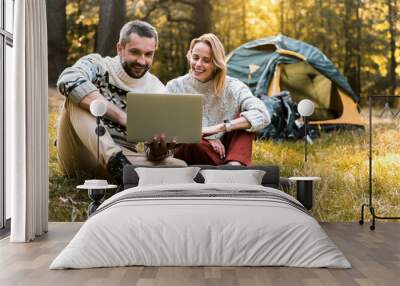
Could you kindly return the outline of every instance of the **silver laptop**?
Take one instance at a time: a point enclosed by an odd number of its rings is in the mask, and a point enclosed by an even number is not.
[[[131,93],[127,93],[127,140],[130,142],[138,142],[151,141],[156,135],[164,134],[168,142],[174,139],[179,143],[197,143],[201,141],[202,118],[202,112],[203,96],[198,94],[177,94]]]

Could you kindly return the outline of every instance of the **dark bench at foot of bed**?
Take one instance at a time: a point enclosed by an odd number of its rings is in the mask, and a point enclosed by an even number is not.
[[[231,170],[252,169],[263,170],[266,172],[263,178],[262,183],[263,186],[276,188],[287,192],[291,186],[291,182],[285,177],[280,177],[280,171],[278,166],[274,165],[256,165],[245,167],[247,166],[239,166],[223,165],[219,166],[205,165],[194,165],[203,169],[208,169]],[[134,168],[140,167],[159,168],[182,168],[182,166],[140,166],[126,165],[123,171],[123,179],[124,189],[135,187],[138,185],[139,178]],[[195,179],[196,183],[204,183],[204,179],[199,172]]]

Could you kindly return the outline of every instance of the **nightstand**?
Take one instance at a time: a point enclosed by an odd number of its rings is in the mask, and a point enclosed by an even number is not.
[[[117,189],[117,185],[107,185],[109,184],[101,185],[97,185],[88,183],[85,180],[85,184],[77,186],[76,188],[80,190],[87,190],[89,198],[92,200],[91,204],[89,205],[87,210],[88,214],[88,217],[100,206],[107,190]],[[94,181],[99,181],[97,180],[91,180]]]
[[[313,204],[313,182],[321,180],[321,178],[319,177],[292,177],[288,179],[296,182],[296,196],[297,200],[303,204],[305,208],[309,210],[312,208]]]

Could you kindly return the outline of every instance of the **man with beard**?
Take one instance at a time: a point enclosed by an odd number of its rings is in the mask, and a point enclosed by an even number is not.
[[[123,167],[128,164],[143,165],[186,165],[183,161],[171,157],[174,142],[166,142],[162,136],[145,145],[145,155],[138,154],[135,144],[126,141],[126,126],[127,122],[126,107],[126,96],[128,92],[144,92],[161,93],[166,91],[165,87],[160,80],[149,72],[158,44],[158,35],[154,27],[144,21],[130,21],[121,28],[119,40],[116,47],[118,55],[114,57],[103,57],[98,54],[90,54],[81,58],[71,67],[66,68],[59,77],[57,84],[59,92],[66,97],[60,117],[57,135],[57,147],[59,163],[64,172],[70,176],[87,176],[95,174],[99,176],[107,176],[117,183],[121,184]],[[107,111],[101,122],[106,127],[106,133],[100,137],[99,151],[99,162],[97,162],[97,136],[94,132],[96,128],[96,119],[89,111],[90,105],[96,99],[105,100],[107,107]]]

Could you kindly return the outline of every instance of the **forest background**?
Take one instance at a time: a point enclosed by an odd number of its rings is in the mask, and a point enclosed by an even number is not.
[[[191,39],[207,32],[213,32],[221,39],[228,54],[242,44],[255,39],[281,34],[306,42],[320,49],[338,68],[345,75],[354,91],[360,96],[360,104],[363,118],[368,122],[365,106],[369,95],[400,95],[398,84],[400,69],[400,37],[399,0],[196,0],[47,0],[49,71],[49,130],[49,156],[50,188],[49,221],[74,221],[86,219],[86,208],[89,202],[86,194],[77,192],[75,186],[81,184],[84,178],[66,178],[57,164],[57,155],[55,145],[57,119],[63,99],[53,88],[61,71],[84,55],[95,52],[105,56],[115,56],[120,27],[127,21],[137,19],[148,21],[156,27],[159,33],[160,43],[152,69],[153,73],[164,82],[186,73],[188,68],[185,55]],[[320,221],[353,221],[359,219],[360,205],[367,200],[368,192],[368,133],[356,131],[325,133],[309,148],[309,161],[305,165],[303,159],[303,145],[302,141],[292,142],[256,141],[253,146],[253,164],[279,164],[283,176],[311,175],[323,178],[317,185],[316,203],[311,213]],[[379,214],[389,216],[399,215],[400,189],[398,181],[400,166],[400,115],[394,120],[388,112],[383,118],[374,117],[374,169],[376,174],[373,178],[375,205]],[[380,114],[384,101],[380,101],[375,113]],[[400,106],[398,101],[389,102],[393,108]]]
[[[47,2],[49,53],[49,82],[54,85],[58,76],[65,67],[71,65],[83,55],[94,52],[99,53],[104,56],[117,54],[115,46],[118,39],[120,27],[127,21],[137,19],[148,21],[159,30],[160,44],[152,70],[164,83],[171,79],[181,75],[187,71],[186,52],[191,39],[207,32],[213,32],[221,39],[228,53],[246,42],[260,38],[280,34],[304,41],[319,48],[339,69],[347,78],[354,91],[365,101],[368,95],[399,95],[398,84],[400,53],[399,49],[400,41],[399,34],[400,26],[398,0],[212,0],[49,0]]]

